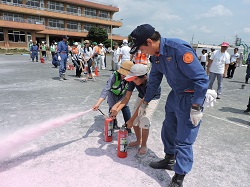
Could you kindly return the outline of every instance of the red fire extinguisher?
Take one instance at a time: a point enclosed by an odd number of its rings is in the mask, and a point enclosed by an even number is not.
[[[104,141],[107,142],[111,142],[113,138],[112,136],[113,132],[113,119],[109,118],[107,118],[105,119],[104,130]]]
[[[119,158],[126,158],[127,156],[127,140],[128,132],[125,127],[125,126],[124,124],[120,130],[119,129],[118,136],[118,145],[117,154]]]

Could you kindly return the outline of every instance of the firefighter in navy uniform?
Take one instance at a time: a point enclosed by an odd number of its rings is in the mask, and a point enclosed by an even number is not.
[[[65,74],[66,70],[66,66],[68,55],[68,47],[67,42],[68,38],[67,36],[63,36],[63,40],[58,43],[58,49],[57,54],[58,52],[58,60],[60,64],[59,70],[59,74],[60,80],[66,80]]]
[[[33,44],[30,48],[32,62],[34,62],[35,57],[36,58],[36,62],[38,62],[38,56],[39,48],[36,44],[36,42],[33,42]]]
[[[175,173],[169,186],[172,187],[181,187],[185,176],[192,169],[193,159],[193,155],[192,146],[197,136],[202,116],[202,107],[208,86],[208,78],[197,57],[196,53],[188,43],[179,39],[172,39],[162,38],[159,32],[157,32],[150,24],[145,24],[137,27],[130,35],[132,37],[134,44],[130,51],[133,55],[139,48],[144,53],[152,55],[152,66],[146,93],[144,97],[144,101],[139,109],[139,115],[145,115],[148,104],[152,99],[158,87],[160,86],[163,76],[165,76],[169,85],[172,89],[169,94],[166,102],[165,109],[166,113],[161,132],[162,139],[164,146],[165,158],[157,162],[152,162],[148,165],[155,169],[165,169],[174,170]]]
[[[124,97],[126,91],[128,87],[128,83],[124,78],[128,75],[130,70],[133,65],[133,62],[129,61],[124,61],[124,62],[120,68],[112,74],[107,82],[105,87],[102,91],[100,97],[97,102],[92,108],[96,111],[99,107],[102,102],[108,97],[107,100],[109,107],[109,112],[113,106]],[[124,120],[125,124],[131,117],[131,113],[128,105],[126,105],[122,110]],[[118,128],[116,118],[114,121],[114,129],[120,129]],[[129,134],[130,132],[131,134],[131,129],[127,129]]]

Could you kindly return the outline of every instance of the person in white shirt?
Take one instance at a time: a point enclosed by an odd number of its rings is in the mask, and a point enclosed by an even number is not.
[[[230,45],[226,42],[223,42],[221,45],[221,50],[217,50],[213,52],[209,60],[207,67],[207,74],[209,74],[209,85],[208,89],[212,89],[213,84],[215,80],[216,77],[218,82],[217,95],[217,99],[220,99],[220,96],[222,92],[222,85],[223,77],[226,77],[226,73],[229,65],[230,63],[230,56],[227,50],[229,46]]]
[[[130,49],[132,49],[128,46],[128,42],[125,38],[123,41],[123,45],[120,50],[120,54],[119,56],[118,63],[121,59],[121,64],[125,61],[129,61],[131,56],[130,53]]]
[[[90,44],[89,40],[85,40],[84,43],[84,47],[80,49],[80,54],[82,54],[82,57],[84,62],[84,66],[87,66],[88,68],[88,72],[85,73],[87,73],[86,76],[86,80],[87,82],[89,78],[93,78],[92,73],[92,69],[93,55],[93,51],[91,47],[90,48]]]
[[[101,59],[101,68],[104,69],[105,69],[105,56],[106,52],[105,48],[104,48],[102,43],[101,43],[97,46],[99,46]]]
[[[203,65],[204,71],[208,60],[208,57],[207,50],[205,49],[202,50],[202,54],[203,55],[199,56],[199,60],[200,60],[202,67]]]
[[[119,46],[117,43],[114,45],[114,49],[112,55],[112,68],[113,66],[112,70],[115,71],[119,69],[120,68],[120,64],[118,60],[119,58],[119,54],[120,56],[119,51]]]
[[[230,79],[233,78],[234,72],[239,61],[239,57],[238,48],[235,48],[234,50],[234,54],[232,54],[230,60],[230,64],[227,71],[227,77],[225,77]]]

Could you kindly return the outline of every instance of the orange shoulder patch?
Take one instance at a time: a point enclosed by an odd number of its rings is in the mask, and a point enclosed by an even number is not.
[[[190,52],[186,52],[183,56],[183,61],[187,64],[189,64],[193,62],[194,58],[193,54]]]

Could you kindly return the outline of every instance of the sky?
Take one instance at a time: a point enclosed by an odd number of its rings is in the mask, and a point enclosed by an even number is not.
[[[119,8],[119,12],[115,13],[113,19],[118,20],[122,19],[123,27],[114,29],[113,33],[125,36],[129,35],[136,26],[146,23],[151,24],[155,29],[161,33],[162,37],[173,38],[179,38],[191,43],[212,44],[216,45],[226,41],[231,44],[235,42],[236,34],[246,44],[250,47],[250,22],[246,19],[250,17],[249,6],[250,8],[250,0],[218,0],[214,1],[206,0],[174,0],[176,1],[170,0],[98,0],[98,2],[115,5]]]

